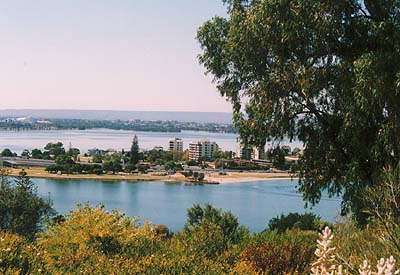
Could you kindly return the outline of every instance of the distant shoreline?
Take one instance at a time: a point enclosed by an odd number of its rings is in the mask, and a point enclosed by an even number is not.
[[[89,174],[60,174],[62,175],[48,173],[42,168],[28,168],[24,169],[29,177],[34,178],[68,180],[88,180],[111,181],[152,181],[175,182],[179,182],[199,184],[190,180],[179,173],[179,172],[173,175],[158,175],[157,173],[141,174],[135,175],[122,173],[114,175],[110,174],[99,175]],[[215,172],[211,173],[206,173],[204,182],[199,182],[206,184],[232,184],[236,183],[260,181],[278,179],[296,179],[298,176],[287,173],[258,173],[236,172],[230,172],[225,175],[220,175]],[[10,173],[10,176],[17,176],[22,169],[12,168],[14,169],[9,169]]]
[[[148,111],[108,110],[93,110],[71,109],[0,109],[0,117],[35,117],[47,119],[76,119],[99,120],[133,120],[137,119],[142,120],[164,120],[188,122],[211,123],[220,123],[224,124],[228,123],[232,123],[232,113],[222,112],[204,112],[182,111]]]

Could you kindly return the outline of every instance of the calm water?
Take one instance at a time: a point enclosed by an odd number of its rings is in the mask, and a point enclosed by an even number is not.
[[[111,182],[88,180],[64,180],[34,179],[42,196],[50,196],[54,203],[54,209],[63,214],[67,214],[70,210],[75,208],[77,203],[84,203],[88,202],[94,205],[102,203],[109,209],[116,208],[121,210],[130,216],[138,216],[142,219],[148,220],[155,224],[164,224],[174,231],[181,230],[186,220],[186,209],[191,207],[195,203],[203,204],[209,201],[215,206],[224,210],[229,210],[238,217],[240,223],[248,227],[255,232],[265,229],[269,219],[283,213],[296,212],[305,212],[304,203],[300,195],[296,193],[295,186],[296,182],[284,179],[242,183],[194,186],[174,183],[154,182],[127,182],[123,181]],[[340,203],[339,199],[330,199],[326,197],[311,211],[321,216],[325,220],[334,221],[339,211]]]
[[[133,136],[136,134],[139,140],[140,149],[151,149],[157,146],[162,146],[167,149],[169,139],[176,137],[182,138],[184,142],[184,148],[187,149],[190,142],[203,139],[208,139],[212,141],[216,141],[219,146],[224,150],[230,150],[234,151],[238,148],[237,134],[200,132],[194,131],[185,131],[178,133],[143,132],[111,130],[105,129],[94,129],[92,130],[77,130],[55,131],[0,131],[0,150],[7,148],[19,153],[26,149],[31,150],[35,148],[41,149],[49,142],[54,142],[61,141],[67,149],[70,143],[74,147],[79,148],[83,154],[89,149],[96,147],[102,149],[129,150],[132,142]],[[291,147],[302,147],[302,144],[298,142],[290,143]]]

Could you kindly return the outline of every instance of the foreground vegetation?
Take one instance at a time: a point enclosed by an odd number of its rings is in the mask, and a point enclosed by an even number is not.
[[[172,235],[165,226],[158,226],[145,223],[140,226],[137,220],[125,217],[123,213],[116,211],[108,212],[101,206],[95,208],[87,206],[79,206],[66,217],[48,225],[45,231],[38,234],[35,241],[31,241],[19,235],[0,231],[0,274],[7,274],[275,274],[311,274],[311,263],[318,260],[314,253],[318,235],[316,231],[303,231],[296,228],[279,233],[275,230],[266,230],[260,233],[252,234],[235,225],[227,232],[224,218],[217,221],[204,217],[197,223],[192,225],[188,224],[183,231]],[[333,253],[330,249],[326,258],[328,266],[342,264],[352,274],[359,274],[357,269],[367,259],[374,264],[381,256],[388,257],[392,255],[398,259],[400,255],[389,243],[381,238],[382,231],[377,227],[371,227],[363,230],[357,229],[350,222],[334,225],[336,238],[329,243],[338,247]],[[329,254],[337,255],[335,261],[331,262]],[[327,273],[316,273],[314,265],[314,274],[329,274]],[[213,216],[221,218],[224,214]]]
[[[394,274],[394,258],[400,259],[400,251],[397,242],[400,232],[398,227],[399,177],[398,170],[387,171],[388,178],[383,182],[378,198],[371,197],[371,206],[385,219],[371,219],[368,227],[360,228],[350,219],[329,226],[334,229],[335,239],[327,227],[319,237],[318,250],[315,250],[319,231],[327,225],[313,214],[288,214],[272,219],[264,231],[259,233],[251,233],[245,227],[240,225],[236,217],[230,212],[225,212],[210,205],[195,205],[187,211],[187,223],[181,232],[172,233],[165,225],[153,225],[145,221],[140,223],[137,219],[127,217],[118,210],[108,211],[102,206],[79,205],[66,216],[57,215],[51,208],[50,202],[39,198],[35,188],[29,178],[23,173],[12,182],[6,177],[1,177],[0,192],[1,215],[0,224],[0,274],[168,274],[246,274],[250,275],[267,274],[364,274]],[[372,273],[370,263],[378,262],[378,273]],[[370,190],[371,194],[378,194],[375,190]],[[384,256],[388,260],[379,260]]]

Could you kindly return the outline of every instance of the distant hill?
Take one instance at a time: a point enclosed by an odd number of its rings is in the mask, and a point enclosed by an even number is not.
[[[137,119],[144,120],[160,120],[165,121],[169,120],[187,122],[211,123],[228,124],[232,123],[232,113],[208,112],[173,112],[151,111],[122,111],[100,110],[55,110],[23,109],[7,109],[5,110],[0,110],[0,117],[30,117],[46,119],[79,119],[102,120],[133,120]]]

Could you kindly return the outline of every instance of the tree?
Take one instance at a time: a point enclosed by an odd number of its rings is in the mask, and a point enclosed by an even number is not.
[[[272,161],[273,167],[275,167],[279,169],[283,169],[287,168],[285,166],[286,161],[285,160],[285,150],[279,146],[269,149],[267,152],[267,157]]]
[[[95,163],[102,163],[103,159],[102,155],[94,155],[92,158],[92,162]]]
[[[367,187],[377,185],[384,167],[395,166],[400,159],[400,143],[397,138],[400,134],[400,54],[399,1],[372,1],[346,0],[332,1],[296,0],[292,1],[278,0],[247,1],[243,0],[226,0],[228,7],[228,18],[216,17],[202,25],[197,34],[202,50],[199,60],[212,75],[220,93],[232,102],[235,126],[239,129],[240,137],[244,143],[259,146],[264,145],[267,138],[278,142],[285,137],[298,139],[304,143],[305,149],[300,159],[301,169],[299,187],[304,199],[314,204],[319,201],[323,190],[327,190],[330,195],[342,194],[342,214],[352,211],[359,224],[365,223],[368,216],[362,211],[365,207],[363,198]]]
[[[35,159],[41,159],[43,158],[43,154],[41,150],[37,149],[33,149],[31,153],[31,157]]]
[[[77,148],[70,148],[67,153],[67,155],[69,155],[71,157],[76,161],[79,154],[80,154],[80,150]]]
[[[29,150],[26,149],[22,151],[24,152],[21,153],[21,157],[29,158],[30,157],[30,153]]]
[[[0,198],[0,228],[1,230],[19,234],[28,238],[33,238],[40,229],[46,217],[50,217],[55,213],[51,206],[51,201],[39,197],[35,186],[24,170],[15,179],[13,183],[8,181],[7,171],[3,170],[1,171]]]
[[[281,233],[289,229],[297,228],[303,230],[310,230],[319,231],[321,223],[320,217],[319,217],[312,213],[306,213],[302,214],[296,213],[288,213],[290,214],[278,216],[270,220],[268,224],[268,230],[276,230]]]
[[[132,146],[131,144],[130,159],[130,163],[136,165],[139,161],[139,150],[138,139],[136,135],[135,135],[133,139]]]
[[[197,180],[199,181],[203,181],[205,177],[205,174],[201,172],[201,173],[198,174]]]
[[[137,166],[136,168],[136,165],[129,163],[125,165],[125,172],[130,173],[131,173],[136,170]]]
[[[74,164],[74,162],[70,155],[65,154],[63,155],[58,155],[55,159],[56,164],[60,165],[64,165],[66,164],[71,165],[69,164]]]
[[[102,167],[104,171],[108,172],[112,172],[114,175],[117,171],[118,172],[122,171],[122,164],[121,166],[120,162],[113,160],[109,160],[111,161],[105,161],[102,163]]]
[[[1,152],[1,156],[4,157],[12,157],[17,155],[11,151],[11,150],[7,148],[5,149]]]
[[[138,167],[137,168],[140,173],[147,173],[148,169],[150,168],[149,165],[145,164],[140,164],[136,166]]]
[[[187,210],[187,221],[185,227],[187,229],[191,226],[198,226],[205,222],[215,224],[221,228],[224,238],[226,242],[230,242],[237,243],[242,237],[244,233],[244,229],[240,227],[237,218],[230,212],[222,212],[222,210],[214,208],[211,204],[207,203],[203,209],[199,204],[197,204]]]
[[[385,235],[382,239],[388,240],[400,253],[400,163],[395,167],[390,167],[386,169],[382,175],[381,184],[367,189],[367,194],[365,197],[367,207],[366,210],[383,230],[380,231]]]
[[[49,155],[55,159],[57,156],[65,154],[65,150],[62,143],[60,142],[56,142],[58,143],[48,143],[44,148],[48,153]]]

